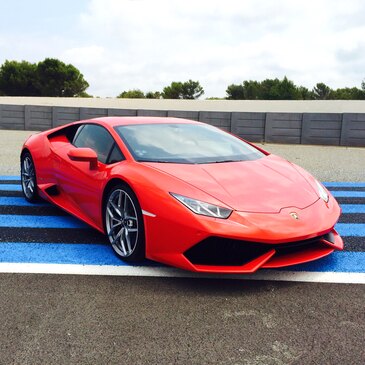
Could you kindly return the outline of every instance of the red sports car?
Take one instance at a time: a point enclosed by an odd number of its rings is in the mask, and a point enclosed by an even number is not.
[[[116,254],[125,261],[134,262],[147,258],[181,268],[198,272],[251,273],[260,268],[277,268],[315,260],[343,248],[343,241],[334,228],[341,211],[336,201],[321,183],[300,167],[219,129],[206,124],[183,119],[143,117],[106,117],[76,122],[31,136],[24,144],[21,154],[21,180],[25,198],[32,202],[40,197],[62,208],[107,235]]]

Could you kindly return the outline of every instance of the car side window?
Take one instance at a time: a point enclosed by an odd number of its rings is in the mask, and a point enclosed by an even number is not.
[[[99,161],[105,164],[117,162],[123,160],[124,158],[118,147],[117,147],[113,138],[108,131],[104,128],[98,125],[92,124],[86,124],[81,126],[77,132],[73,141],[73,145],[79,148],[83,147],[87,147],[92,149],[96,152]]]
[[[111,150],[107,160],[107,164],[110,164],[115,163],[121,161],[125,159],[115,142],[114,142],[113,146]]]

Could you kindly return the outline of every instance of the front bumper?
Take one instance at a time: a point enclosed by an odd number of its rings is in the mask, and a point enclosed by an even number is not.
[[[199,272],[224,273],[251,273],[261,268],[278,268],[307,262],[321,258],[330,254],[335,250],[343,250],[343,241],[334,228],[342,211],[332,196],[327,204],[321,198],[308,207],[301,209],[290,207],[284,208],[278,213],[271,214],[267,213],[233,212],[229,219],[216,219],[199,216],[189,212],[181,218],[160,215],[155,218],[145,217],[146,237],[146,254],[148,258],[187,270]],[[298,219],[293,218],[292,212],[297,213]]]
[[[306,240],[273,245],[260,243],[235,240],[229,240],[216,237],[211,237],[199,243],[188,250],[184,254],[187,260],[194,266],[195,270],[200,272],[245,273],[251,273],[260,268],[277,268],[289,266],[312,261],[321,258],[330,254],[335,250],[343,250],[343,240],[333,228],[329,233],[321,236]]]

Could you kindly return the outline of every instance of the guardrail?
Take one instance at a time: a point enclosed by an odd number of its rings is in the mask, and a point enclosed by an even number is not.
[[[267,142],[297,144],[309,144],[355,146],[365,147],[365,113],[310,113],[246,112],[189,111],[175,110],[118,109],[114,108],[65,107],[55,106],[17,105],[0,104],[0,129],[25,130],[45,130],[75,121],[105,116],[165,116],[193,119],[213,125],[238,135],[252,142]]]

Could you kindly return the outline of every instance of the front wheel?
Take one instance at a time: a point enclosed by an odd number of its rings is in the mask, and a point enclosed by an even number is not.
[[[123,184],[118,184],[111,189],[106,198],[104,212],[106,232],[113,249],[117,255],[125,261],[130,262],[134,262],[142,260],[145,256],[145,246],[144,227],[142,213],[138,200],[133,191],[127,186]]]
[[[27,201],[34,203],[38,201],[39,197],[37,188],[37,184],[36,173],[34,163],[31,154],[28,152],[24,152],[21,157],[21,182],[23,193]]]

